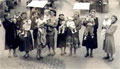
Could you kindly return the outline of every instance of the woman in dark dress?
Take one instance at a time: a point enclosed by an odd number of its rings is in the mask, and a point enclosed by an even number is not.
[[[6,16],[5,15],[5,20],[3,21],[3,25],[5,29],[6,32],[5,37],[5,49],[9,49],[9,56],[7,57],[11,57],[11,49],[13,49],[13,54],[16,58],[17,57],[16,52],[16,48],[18,47],[17,36],[16,25],[12,22],[9,14]]]
[[[50,54],[48,54],[54,56],[55,54],[55,43],[57,40],[55,42],[56,29],[57,24],[56,15],[56,11],[54,10],[50,10],[50,14],[51,18],[48,20],[46,26],[47,24],[47,32],[46,39],[47,43],[46,43],[48,46]],[[53,50],[53,54],[51,54],[51,48]]]
[[[22,19],[21,17],[22,21],[21,20],[22,25],[20,29],[19,35],[20,39],[20,43],[19,50],[23,52],[24,50],[26,52],[24,56],[24,58],[28,58],[29,56],[29,51],[33,50],[33,46],[31,32],[30,33],[31,24],[31,20],[27,18],[27,13],[25,12],[24,11],[21,15]]]
[[[89,34],[86,39],[87,40],[84,40],[85,36],[84,34],[83,39],[83,44],[82,45],[86,47],[87,52],[85,56],[85,57],[89,57],[87,56],[93,57],[93,49],[96,49],[98,47],[97,38],[97,31],[99,23],[98,22],[98,17],[95,16],[95,12],[97,12],[95,10],[91,10],[90,13],[91,17],[94,18],[95,23],[94,28],[94,33],[93,31],[94,35],[94,37],[93,39],[90,35],[90,32]],[[91,50],[90,52],[89,54],[89,50]],[[86,25],[85,24],[85,26],[86,26]]]
[[[66,34],[64,30],[64,33],[59,33],[57,39],[57,47],[61,49],[61,55],[67,54],[66,53]],[[59,14],[59,15],[58,21],[57,30],[59,30],[59,28],[62,24],[63,21],[65,21],[64,16],[64,14]],[[63,53],[63,49],[64,47],[64,51]]]

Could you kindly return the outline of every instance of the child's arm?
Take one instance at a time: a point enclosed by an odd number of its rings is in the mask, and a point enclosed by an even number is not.
[[[95,22],[93,18],[92,21],[92,26],[95,26]]]

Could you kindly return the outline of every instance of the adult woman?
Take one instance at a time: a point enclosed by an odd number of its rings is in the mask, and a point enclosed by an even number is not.
[[[73,18],[74,17],[73,21],[75,22],[77,32],[74,34],[74,41],[76,42],[74,42],[77,47],[78,45],[78,48],[80,48],[80,44],[79,33],[80,28],[81,30],[82,24],[82,20],[81,20],[78,12],[74,13],[74,14]]]
[[[56,29],[57,23],[55,15],[56,17],[56,11],[52,10],[50,10],[50,14],[51,18],[47,21],[47,36],[46,36],[48,48],[49,48],[50,54],[51,55],[51,47],[53,51],[53,54],[52,55],[55,55],[55,47],[57,42],[57,38],[55,38],[57,34],[56,31]]]
[[[38,16],[38,19],[36,19],[37,24],[38,28],[38,31],[37,36],[38,34],[37,39],[37,46],[36,44],[37,48],[36,46],[37,50],[37,54],[36,58],[39,60],[43,58],[42,56],[41,58],[41,51],[44,46],[45,48],[46,42],[46,29],[45,25],[47,21],[46,20],[44,17],[45,16],[40,16],[42,17]]]
[[[97,35],[98,23],[99,25],[98,21],[98,17],[95,16],[95,10],[91,10],[90,15],[94,20],[95,22],[94,29],[93,34],[94,32],[94,36],[93,37],[95,38],[90,37],[90,35],[89,33],[86,39],[87,40],[84,40],[85,36],[84,34],[83,39],[83,44],[82,45],[86,47],[87,52],[85,56],[86,57],[88,57],[89,55],[89,48],[91,50],[90,54],[90,57],[93,57],[93,49],[96,49],[98,45],[97,40]],[[84,25],[86,26],[85,23]]]
[[[115,55],[115,49],[114,36],[113,36],[117,28],[117,25],[115,24],[118,19],[117,20],[117,16],[113,15],[111,18],[111,24],[108,28],[107,26],[106,31],[105,38],[103,50],[107,53],[107,57],[104,57],[104,59],[110,59],[108,61],[110,62],[114,60],[113,55],[114,53]]]
[[[67,54],[66,53],[66,32],[64,30],[64,33],[59,33],[57,39],[57,47],[61,49],[61,55]],[[65,22],[64,14],[59,14],[58,22],[57,29],[58,31],[59,29],[59,28],[62,24],[62,22]],[[64,53],[63,50],[63,46],[64,48]]]
[[[13,53],[13,54],[16,58],[17,54],[16,56],[16,48],[18,47],[17,36],[16,25],[12,22],[9,14],[5,17],[5,21],[4,19],[3,24],[4,27],[6,32],[5,37],[5,42],[6,46],[5,44],[5,49],[9,49],[9,56],[7,57],[11,57],[11,50],[12,48],[14,52]]]
[[[24,56],[24,58],[28,58],[29,56],[29,51],[33,50],[32,37],[30,32],[31,24],[31,20],[27,18],[27,14],[28,13],[24,12],[21,14],[22,20],[21,22],[22,24],[19,34],[20,40],[20,45],[19,50],[21,51],[25,51],[26,52]]]

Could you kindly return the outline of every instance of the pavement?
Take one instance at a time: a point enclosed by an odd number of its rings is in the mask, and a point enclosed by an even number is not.
[[[105,15],[117,15],[118,19],[120,18],[120,6],[118,0],[109,0],[109,13],[99,13],[95,14],[99,17],[99,21],[98,38],[98,48],[94,50],[94,57],[92,58],[85,58],[84,56],[86,52],[86,51],[85,47],[82,47],[77,50],[77,55],[69,56],[68,57],[69,52],[69,48],[67,48],[67,54],[65,56],[61,56],[60,53],[60,49],[56,48],[56,52],[57,52],[55,56],[47,56],[48,52],[49,53],[47,48],[44,48],[42,51],[42,56],[44,56],[44,59],[39,61],[36,58],[36,50],[31,51],[30,53],[30,57],[27,59],[25,59],[23,58],[24,52],[19,52],[19,50],[17,50],[18,57],[14,57],[8,58],[8,50],[4,50],[5,34],[4,28],[2,27],[0,27],[0,60],[0,69],[120,69],[120,46],[120,41],[119,43],[120,37],[119,38],[120,28],[120,20],[118,20],[118,26],[117,30],[114,35],[115,37],[116,51],[115,56],[115,60],[112,62],[108,62],[102,59],[106,54],[105,53],[102,49],[103,48],[102,44],[103,44],[102,40],[100,39],[100,35],[102,22],[104,18]],[[58,0],[61,2],[57,4],[57,10],[58,14],[60,13],[64,13],[66,17],[68,16],[72,16],[74,12],[74,9],[73,11],[72,7],[75,2],[75,0]],[[29,14],[29,10],[27,9],[26,8],[26,0],[20,0],[22,1],[15,9],[11,11],[11,14],[14,14],[14,11],[21,11],[19,12],[27,11]],[[85,28],[83,26],[82,29],[80,31],[80,39],[82,43],[82,39],[83,33]]]

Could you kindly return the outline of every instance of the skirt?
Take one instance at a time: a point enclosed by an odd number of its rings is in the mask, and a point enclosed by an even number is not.
[[[22,34],[20,37],[20,45],[19,50],[22,51],[29,51],[33,50],[32,38],[31,35],[30,31],[27,32],[27,37],[24,37]]]
[[[66,45],[66,34],[58,34],[57,43],[57,47],[60,48],[67,46]]]
[[[84,40],[85,36],[85,34],[83,37],[82,46],[84,46],[88,48],[95,49],[98,47],[97,44],[97,39],[94,35],[94,39],[93,37],[92,39],[90,35],[87,36],[86,40]]]
[[[114,37],[112,36],[106,36],[104,41],[103,50],[107,53],[109,53],[114,54],[115,52],[115,48]]]
[[[55,43],[54,40],[54,35],[47,35],[46,38],[46,45],[48,45],[48,47],[54,47],[55,46],[54,43]]]

